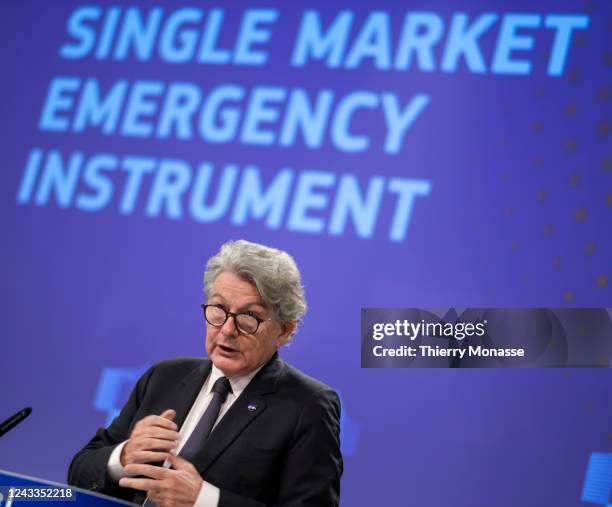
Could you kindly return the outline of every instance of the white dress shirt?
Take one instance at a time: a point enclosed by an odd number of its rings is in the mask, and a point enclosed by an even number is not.
[[[179,444],[172,452],[177,455],[185,444],[208,406],[212,398],[211,390],[216,380],[225,375],[212,364],[212,369],[195,400],[179,432]],[[228,377],[232,390],[227,397],[221,408],[213,429],[244,390],[263,365],[253,371],[243,376]],[[121,452],[128,439],[115,447],[108,461],[107,470],[110,477],[117,482],[120,478],[132,476],[124,468],[120,461]],[[196,507],[217,507],[221,491],[215,486],[204,481],[201,489],[194,505]],[[167,459],[163,466],[168,468],[170,463]]]

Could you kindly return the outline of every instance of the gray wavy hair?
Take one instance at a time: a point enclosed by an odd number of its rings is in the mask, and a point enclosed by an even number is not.
[[[265,304],[271,308],[278,320],[288,322],[294,321],[300,323],[307,310],[300,272],[293,258],[287,253],[281,250],[244,240],[228,241],[222,245],[220,251],[207,262],[204,278],[204,292],[210,297],[215,279],[221,272],[230,272],[246,279],[255,285]]]

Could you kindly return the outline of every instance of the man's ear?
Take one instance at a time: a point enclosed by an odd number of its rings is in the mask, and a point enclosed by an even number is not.
[[[285,322],[280,322],[281,328],[281,334],[277,337],[276,341],[277,349],[284,345],[288,342],[295,331],[297,327],[297,321],[287,321]]]

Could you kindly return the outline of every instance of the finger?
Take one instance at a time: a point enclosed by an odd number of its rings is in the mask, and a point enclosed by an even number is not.
[[[160,507],[164,506],[163,502],[165,498],[160,492],[155,490],[152,490],[148,492],[148,496],[147,497],[148,499],[153,501]]]
[[[190,470],[194,467],[190,462],[176,455],[171,454],[167,457],[171,464],[171,467],[176,470]]]
[[[148,497],[156,503],[160,507],[176,507],[183,504],[177,500],[176,496],[173,491],[168,491],[166,488],[165,490],[151,491],[148,493]]]
[[[178,443],[176,441],[172,441],[160,439],[143,437],[138,437],[140,438],[135,438],[132,447],[133,451],[139,451],[143,450],[150,451],[169,451],[177,447]]]
[[[128,478],[124,477],[119,480],[119,485],[122,487],[130,488],[144,491],[148,491],[157,487],[159,482],[154,479],[132,478]]]
[[[148,464],[130,464],[125,466],[125,470],[131,474],[141,475],[153,479],[162,479],[168,476],[170,472],[168,469]]]
[[[140,434],[141,437],[157,438],[160,439],[174,441],[178,441],[180,438],[179,432],[154,426],[150,426],[143,430]]]
[[[168,495],[168,491],[164,490],[152,490],[148,492],[147,498],[155,502],[158,507],[176,507],[177,503],[173,499],[172,495]]]
[[[141,420],[145,427],[156,426],[172,430],[177,430],[178,426],[170,419],[168,418],[156,415],[149,415]]]
[[[166,409],[160,416],[169,420],[173,420],[174,419],[176,415],[176,411],[172,409]]]
[[[142,451],[137,451],[132,454],[132,463],[152,463],[163,462],[171,456],[172,454],[168,452]]]

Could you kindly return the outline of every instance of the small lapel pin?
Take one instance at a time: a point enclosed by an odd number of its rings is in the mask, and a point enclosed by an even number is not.
[[[249,403],[247,407],[248,411],[254,412],[253,411],[257,410],[257,404],[253,403]]]

